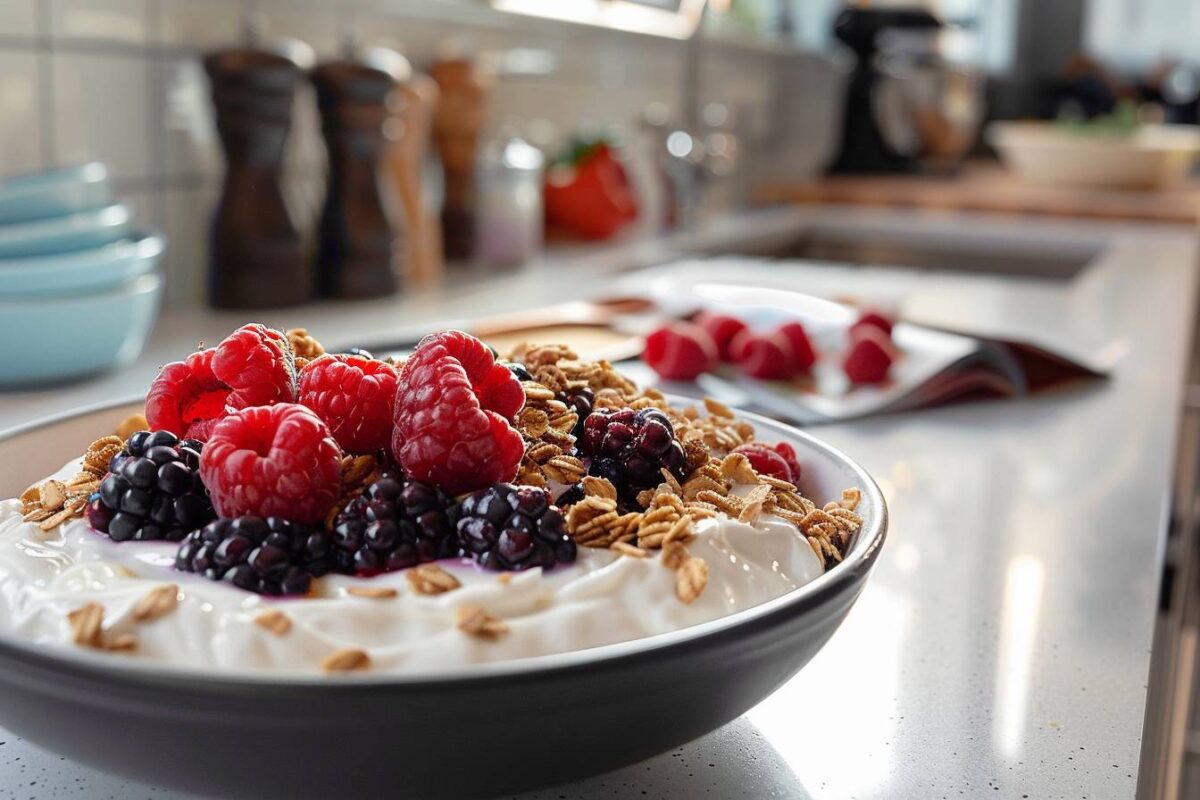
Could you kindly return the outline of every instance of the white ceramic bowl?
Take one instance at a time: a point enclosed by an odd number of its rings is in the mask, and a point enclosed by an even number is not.
[[[1125,136],[1079,133],[1048,122],[1004,122],[990,123],[985,134],[988,143],[996,148],[1005,164],[1023,178],[1042,184],[1090,188],[1150,189],[1176,184],[1189,173],[1200,154],[1200,130],[1191,126],[1143,125],[1135,132]]]
[[[874,481],[846,456],[806,434],[773,421],[745,414],[765,438],[791,442],[805,468],[804,491],[815,496],[837,496],[845,486],[861,487],[864,523],[844,561],[812,582],[767,603],[703,624],[638,640],[557,655],[455,667],[438,676],[350,674],[333,678],[209,673],[0,637],[0,722],[30,741],[91,765],[145,781],[214,796],[255,798],[468,797],[495,795],[577,779],[639,761],[696,738],[742,715],[794,675],[828,640],[856,600],[880,552],[887,526],[886,504]],[[99,409],[10,432],[0,437],[0,464],[21,465],[19,478],[0,479],[0,493],[10,496],[78,453],[83,443],[110,430],[141,402]]]
[[[113,290],[79,295],[26,297],[0,300],[0,341],[9,343],[0,356],[0,386],[37,383],[80,377],[132,362],[141,351],[156,319],[164,287],[164,278],[158,274],[146,274]]]

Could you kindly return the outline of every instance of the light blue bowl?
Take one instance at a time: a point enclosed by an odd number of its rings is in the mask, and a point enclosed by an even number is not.
[[[0,301],[0,341],[7,343],[0,351],[0,386],[24,385],[81,377],[130,363],[139,355],[153,326],[159,308],[165,281],[160,274],[143,275],[116,291],[56,298],[44,297]]]
[[[32,297],[49,294],[60,296],[71,294],[84,294],[114,290],[136,278],[152,272],[158,264],[164,251],[164,240],[156,235],[145,235],[136,239],[124,240],[98,248],[66,253],[0,261],[0,301],[15,297]]]
[[[123,205],[115,204],[98,210],[81,212],[65,216],[24,222],[0,227],[0,258],[20,258],[68,252],[100,247],[129,237],[133,232],[130,211]]]
[[[0,225],[73,214],[102,208],[112,204],[113,200],[106,167],[98,161],[84,164],[54,169],[37,173],[15,176],[0,181]]]

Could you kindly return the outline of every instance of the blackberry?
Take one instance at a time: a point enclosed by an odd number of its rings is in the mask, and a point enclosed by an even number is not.
[[[519,362],[510,362],[500,361],[519,381],[530,381],[534,380],[531,374],[525,365]]]
[[[565,520],[559,508],[551,504],[550,494],[544,488],[498,483],[467,496],[458,506],[456,528],[458,541],[463,552],[485,568],[496,570],[520,570],[538,566],[549,568],[558,563],[570,563],[576,559],[576,544],[566,533]]]
[[[556,394],[556,398],[574,410],[578,416],[578,421],[571,432],[578,440],[583,434],[586,420],[592,412],[595,398],[594,393],[590,388],[585,386],[577,389],[561,391]]]
[[[626,501],[641,490],[654,487],[663,481],[662,468],[666,469],[678,479],[684,478],[686,459],[683,447],[675,437],[672,424],[661,410],[654,408],[638,410],[625,408],[614,411],[596,410],[587,417],[582,435],[576,444],[581,454],[591,459],[588,473],[610,480]]]
[[[586,497],[586,493],[581,482],[570,485],[564,490],[555,501],[556,505],[562,508],[566,508],[573,504],[582,500]]]
[[[181,440],[169,431],[143,431],[134,434],[128,439],[123,450],[112,457],[97,494],[90,498],[86,514],[91,527],[117,541],[138,540],[159,540],[180,541],[188,532],[206,525],[216,516],[207,490],[201,481],[199,467],[202,444],[194,440]]]
[[[448,511],[455,502],[440,489],[423,482],[385,474],[345,507],[337,516],[333,527],[336,567],[340,572],[367,576],[411,567],[421,563],[459,555]]]
[[[308,593],[312,579],[330,571],[332,566],[332,548],[329,535],[317,528],[275,517],[244,516],[231,519],[220,519],[188,534],[176,552],[175,569],[201,575],[212,580],[225,581],[245,590],[268,595],[291,595]]]

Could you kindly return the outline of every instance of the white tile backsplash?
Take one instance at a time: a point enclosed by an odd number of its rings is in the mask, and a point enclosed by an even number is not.
[[[149,178],[162,174],[162,164],[155,163],[156,139],[162,136],[163,126],[161,109],[151,109],[149,75],[152,62],[136,56],[102,55],[62,52],[52,53],[54,140],[56,161],[62,164],[94,159],[106,162],[115,178]]]
[[[0,112],[0,176],[32,171],[42,166],[43,154],[41,120],[38,110],[39,86],[39,70],[38,59],[45,57],[33,50],[0,51]]]
[[[37,15],[35,5],[35,0],[0,0],[0,36],[31,37],[37,33]]]
[[[244,4],[238,0],[159,0],[159,21],[158,38],[163,44],[201,51],[227,46],[242,40]]]
[[[212,186],[198,189],[166,191],[164,205],[167,248],[164,261],[167,279],[166,296],[168,304],[176,306],[202,305],[206,297],[209,221],[220,191]]]
[[[40,0],[50,4],[51,36],[79,39],[116,41],[135,44],[146,43],[150,38],[150,20],[148,10],[148,0]]]
[[[188,177],[200,180],[212,179],[223,171],[224,158],[217,135],[208,80],[199,56],[164,59],[156,68],[162,73],[157,85],[163,94],[161,101],[164,110],[165,170],[168,179]]]
[[[253,4],[266,19],[266,33],[270,36],[280,36],[300,39],[312,47],[319,58],[332,58],[340,54],[344,37],[344,25],[348,18],[339,11],[339,3],[321,2],[311,3],[300,0],[260,0]]]

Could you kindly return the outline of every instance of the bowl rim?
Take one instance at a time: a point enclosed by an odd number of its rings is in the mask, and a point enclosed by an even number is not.
[[[610,665],[615,662],[685,649],[759,623],[771,624],[770,618],[808,612],[862,583],[873,568],[886,537],[888,522],[887,503],[877,483],[859,464],[834,447],[804,431],[758,414],[734,409],[739,417],[755,425],[787,436],[847,467],[860,485],[865,522],[843,560],[813,580],[782,595],[749,608],[677,630],[590,648],[523,658],[462,665],[410,673],[340,673],[335,675],[243,669],[214,672],[205,668],[134,660],[114,661],[112,655],[30,642],[0,631],[0,655],[12,655],[50,670],[73,672],[122,682],[181,683],[195,689],[246,691],[334,690],[354,692],[384,687],[414,689],[449,688]],[[58,414],[0,431],[0,442],[80,417],[141,402],[139,395]],[[692,402],[696,399],[667,394],[669,403]]]
[[[40,294],[16,295],[0,297],[0,311],[8,312],[15,309],[29,312],[42,311],[47,308],[53,308],[77,305],[86,307],[98,302],[121,298],[129,298],[152,294],[163,288],[165,276],[160,270],[153,270],[135,277],[111,291],[89,291],[81,293],[63,294]]]
[[[1148,154],[1179,152],[1195,153],[1200,150],[1200,131],[1191,125],[1147,123],[1135,130],[1124,133],[1109,134],[1101,132],[1092,135],[1073,133],[1061,129],[1051,120],[996,120],[987,124],[983,136],[989,145],[1004,150],[1068,150],[1111,153],[1115,150],[1132,151]]]
[[[116,229],[130,225],[132,221],[132,213],[126,204],[116,202],[99,208],[72,212],[67,214],[21,221],[0,225],[0,241],[10,240],[21,241],[61,235],[67,235],[85,232]],[[17,256],[21,258],[29,258],[33,256]]]
[[[9,258],[0,258],[0,273],[39,270],[78,268],[108,264],[133,259],[160,256],[165,250],[165,240],[160,232],[152,231],[133,231],[128,237],[106,244],[79,250]]]
[[[102,161],[86,161],[51,168],[9,175],[0,180],[0,197],[7,201],[18,199],[22,196],[48,191],[59,191],[64,184],[92,185],[106,183],[109,177],[107,168]]]

